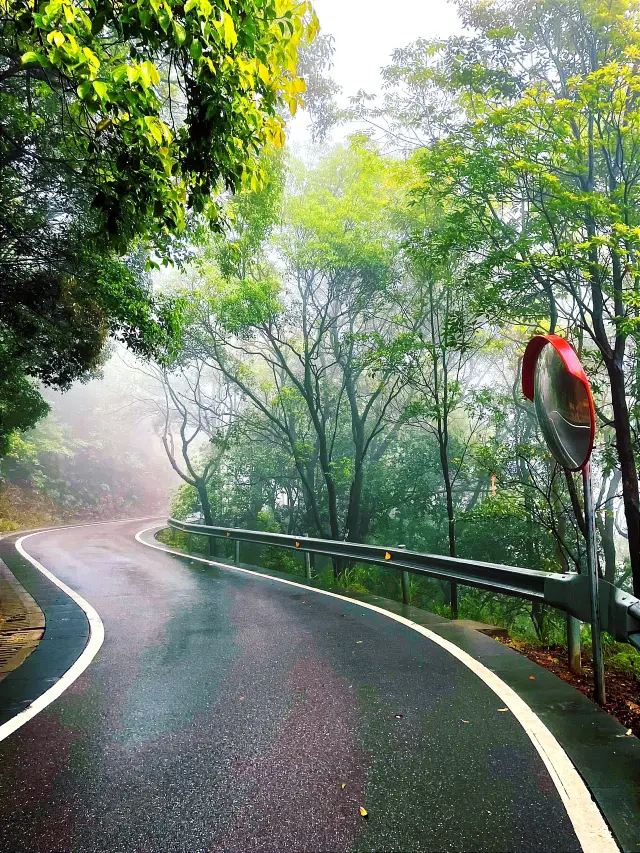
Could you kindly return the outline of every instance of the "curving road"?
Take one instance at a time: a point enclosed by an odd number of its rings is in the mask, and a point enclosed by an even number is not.
[[[486,684],[447,652],[411,629],[355,604],[235,571],[195,564],[148,548],[134,540],[140,521],[48,531],[25,541],[26,550],[94,606],[104,622],[105,642],[93,663],[62,697],[0,744],[0,851],[23,851],[311,851],[537,851],[567,853],[581,849],[554,783],[522,727]],[[17,711],[29,681],[40,682],[47,667],[67,668],[86,640],[86,620],[79,608],[43,581],[39,595],[49,619],[42,647],[0,687],[15,691]],[[11,541],[4,540],[1,555],[10,563]]]

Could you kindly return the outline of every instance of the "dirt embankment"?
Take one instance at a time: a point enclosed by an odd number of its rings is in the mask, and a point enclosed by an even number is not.
[[[582,649],[582,674],[576,675],[569,669],[565,649],[560,646],[551,646],[547,648],[540,648],[528,643],[509,638],[498,638],[502,642],[530,659],[540,666],[549,670],[590,698],[593,698],[593,673],[591,657],[586,649]],[[607,702],[604,709],[624,726],[628,733],[640,737],[640,682],[634,675],[609,665],[606,669],[606,690]]]

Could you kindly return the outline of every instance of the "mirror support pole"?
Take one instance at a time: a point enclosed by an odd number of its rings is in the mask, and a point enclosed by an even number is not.
[[[595,523],[595,516],[593,502],[590,462],[587,462],[582,470],[586,535],[587,567],[589,579],[591,614],[592,649],[595,697],[599,705],[604,705],[606,701],[604,668],[602,652],[602,645],[600,625],[597,557]]]
[[[575,674],[582,674],[581,655],[580,621],[569,614],[566,614],[566,632],[567,642],[568,662],[570,671]]]

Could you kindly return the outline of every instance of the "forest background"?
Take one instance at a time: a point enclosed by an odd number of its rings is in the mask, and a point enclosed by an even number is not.
[[[171,255],[169,267],[150,272],[139,244],[120,255],[127,273],[150,282],[164,334],[141,340],[117,332],[118,361],[103,367],[105,335],[86,379],[103,368],[108,382],[77,387],[33,429],[8,429],[1,466],[0,523],[6,529],[56,520],[142,515],[162,509],[168,486],[183,481],[171,499],[171,513],[211,523],[377,543],[552,571],[582,571],[585,557],[580,489],[551,459],[520,387],[521,354],[532,333],[554,332],[568,338],[587,367],[596,398],[598,429],[593,461],[601,575],[640,595],[640,506],[637,493],[640,410],[640,166],[640,5],[634,0],[456,2],[461,32],[442,40],[420,39],[393,52],[377,98],[362,91],[345,101],[331,76],[332,38],[317,35],[301,53],[299,72],[305,82],[286,105],[290,113],[304,97],[313,144],[297,159],[273,129],[260,147],[253,176],[215,197],[217,229],[211,230],[194,214],[179,245],[156,238],[150,254],[152,268]],[[563,636],[563,619],[542,606],[468,589],[460,597],[460,614],[503,624],[546,643]],[[399,597],[397,578],[380,568],[355,565],[326,565],[327,583]],[[432,581],[411,580],[411,603],[451,613],[451,590]],[[302,571],[294,559],[274,553],[263,556],[274,567]],[[114,246],[121,253],[128,234],[116,233]],[[26,374],[46,382],[51,377],[27,368]],[[157,436],[156,451],[149,448],[149,430]],[[157,449],[169,460],[162,469]]]

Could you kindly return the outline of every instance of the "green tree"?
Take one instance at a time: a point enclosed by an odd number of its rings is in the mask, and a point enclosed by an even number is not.
[[[261,180],[255,156],[266,144],[283,145],[284,120],[279,111],[285,103],[293,113],[301,102],[305,84],[296,74],[299,44],[314,37],[318,25],[309,3],[283,0],[237,4],[200,0],[149,2],[114,2],[51,0],[35,9],[27,0],[3,0],[0,36],[0,79],[3,97],[25,113],[23,138],[2,139],[7,150],[24,162],[19,152],[27,136],[36,146],[30,157],[46,158],[49,153],[38,146],[37,128],[45,118],[57,124],[62,146],[59,155],[70,179],[83,184],[91,205],[102,214],[101,226],[125,249],[134,237],[153,235],[156,241],[183,228],[185,207],[216,216],[212,193],[221,186],[235,190],[246,177]]]
[[[229,444],[229,432],[236,416],[233,397],[219,375],[209,373],[205,361],[180,358],[169,367],[152,365],[138,368],[138,372],[152,382],[145,381],[137,398],[142,414],[151,420],[160,438],[169,462],[176,474],[197,494],[204,523],[214,525],[214,513],[210,500],[210,483],[213,477],[220,477],[220,466]]]
[[[309,4],[285,0],[232,4],[202,0],[149,3],[54,0],[37,5],[25,0],[0,0],[0,330],[0,442],[15,428],[31,425],[46,409],[27,377],[64,389],[98,365],[103,345],[109,335],[128,344],[139,356],[173,358],[179,337],[180,311],[174,303],[154,296],[142,269],[149,246],[158,258],[181,260],[185,248],[176,241],[190,212],[219,225],[215,197],[246,182],[257,188],[264,177],[257,156],[264,147],[284,144],[284,111],[295,112],[306,87],[295,71],[299,47],[314,37],[318,24]]]
[[[453,206],[448,237],[440,247],[444,253],[465,247],[475,254],[468,267],[468,281],[485,282],[485,299],[502,304],[506,316],[528,319],[533,325],[546,314],[552,330],[570,333],[585,356],[596,351],[606,370],[608,399],[601,410],[604,422],[614,429],[635,590],[640,590],[640,513],[637,464],[638,361],[640,268],[638,262],[640,177],[635,165],[640,143],[637,60],[640,35],[639,5],[633,0],[610,3],[579,0],[514,3],[495,2],[465,5],[465,19],[475,34],[433,48],[430,79],[456,97],[460,127],[424,152],[423,165],[427,193],[441,192]]]
[[[394,332],[386,308],[386,289],[393,284],[395,251],[389,207],[397,190],[395,167],[362,139],[354,139],[348,148],[340,148],[309,173],[302,172],[284,204],[283,224],[273,239],[284,279],[283,286],[265,261],[252,269],[248,280],[210,275],[208,289],[200,294],[209,301],[201,320],[197,343],[226,376],[287,440],[313,513],[316,528],[322,535],[359,541],[366,533],[363,499],[367,463],[384,451],[384,436],[393,428],[392,405],[402,390],[401,379],[390,369],[373,378],[364,358],[373,338],[380,340]],[[316,465],[323,484],[322,501],[316,493]]]
[[[0,459],[9,449],[12,437],[21,431],[26,430],[48,413],[48,406],[35,386],[23,373],[18,365],[14,364],[0,374]],[[0,358],[2,353],[0,348]]]

